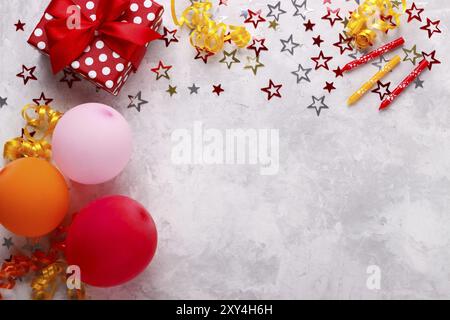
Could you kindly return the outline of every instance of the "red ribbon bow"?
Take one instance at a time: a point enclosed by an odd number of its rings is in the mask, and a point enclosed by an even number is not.
[[[69,26],[69,19],[73,19],[71,8],[75,8],[74,0],[52,0],[46,12],[56,18],[47,23],[46,29],[49,45],[49,53],[53,72],[56,73],[63,69],[82,54],[84,49],[92,42],[97,33],[99,34],[106,45],[112,50],[117,53],[123,58],[131,62],[134,68],[137,68],[145,52],[145,45],[150,41],[161,38],[160,34],[148,27],[127,22],[122,21],[123,14],[129,9],[130,0],[99,0],[96,6],[96,17],[95,21],[86,16],[84,11],[79,9],[80,14],[78,27]]]

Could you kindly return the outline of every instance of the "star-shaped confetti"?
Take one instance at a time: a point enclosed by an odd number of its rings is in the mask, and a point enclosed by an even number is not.
[[[328,57],[324,55],[323,51],[320,51],[320,52],[319,56],[315,57],[312,57],[311,60],[312,60],[316,63],[315,70],[317,70],[321,68],[325,68],[325,69],[329,70],[328,62],[333,59],[331,58],[333,57]]]
[[[415,89],[420,88],[425,88],[423,87],[424,81],[419,78],[421,77],[417,77],[414,81],[415,87]]]
[[[325,101],[325,96],[320,97],[322,98],[317,98],[314,96],[312,96],[312,100],[313,100],[312,104],[307,107],[309,109],[313,109],[315,110],[318,117],[320,116],[322,110],[325,109],[329,109],[329,107],[325,104],[324,99]],[[321,104],[318,104],[319,103]]]
[[[194,82],[191,87],[188,87],[189,90],[191,95],[195,93],[196,94],[198,94],[198,89],[199,91],[200,87],[196,86]]]
[[[37,80],[36,75],[35,77],[34,73],[36,69],[36,66],[31,67],[29,68],[24,65],[22,65],[22,72],[18,73],[16,76],[23,79],[24,85],[25,85],[31,80]]]
[[[170,79],[168,72],[172,67],[173,66],[165,66],[162,61],[159,61],[158,65],[150,70],[156,74],[156,80],[158,80],[163,77],[167,79]]]
[[[279,21],[280,15],[285,14],[286,12],[285,10],[281,9],[281,1],[280,1],[275,5],[268,4],[269,12],[267,15],[267,17],[272,17],[277,21]]]
[[[422,54],[421,56],[417,51],[417,46],[415,45],[410,49],[408,49],[402,48],[405,54],[403,61],[409,61],[414,65],[416,65],[417,59],[422,58]]]
[[[422,20],[421,15],[424,10],[423,8],[418,8],[414,2],[411,7],[405,11],[407,13],[408,17],[408,18],[407,22],[409,23],[413,20],[418,20],[416,21],[422,22]]]
[[[372,65],[378,68],[378,70],[381,70],[384,65],[390,61],[386,59],[384,55],[383,55],[381,56],[380,56],[377,62],[372,63]]]
[[[441,33],[441,31],[439,28],[440,20],[433,21],[428,18],[427,17],[427,21],[426,25],[422,26],[420,29],[428,32],[428,37],[430,38],[436,33]]]
[[[252,50],[254,50],[256,56],[259,57],[261,51],[268,51],[268,49],[265,45],[265,40],[264,38],[260,39],[255,38],[251,41],[253,42],[247,47],[247,49]]]
[[[169,85],[168,89],[165,91],[169,93],[170,97],[171,97],[175,94],[177,94],[177,86],[173,86]]]
[[[321,44],[325,41],[323,40],[322,40],[320,35],[319,35],[316,37],[311,38],[313,39],[313,45],[315,45],[319,47],[321,47]]]
[[[293,16],[299,16],[304,20],[306,20],[306,15],[311,12],[313,11],[307,7],[307,0],[303,0],[303,2],[300,1],[302,0],[291,0],[292,3],[296,11],[295,12]]]
[[[352,52],[353,50],[351,43],[352,39],[350,38],[345,37],[343,34],[339,34],[339,41],[332,45],[338,48],[339,48],[340,52],[341,55],[348,51]]]
[[[135,96],[129,95],[128,96],[129,100],[130,98],[130,102],[127,108],[134,108],[139,112],[141,112],[141,107],[149,102],[143,99],[142,98],[142,94],[140,90]]]
[[[67,83],[68,87],[71,88],[74,82],[78,82],[81,81],[81,80],[76,73],[70,70],[66,69],[63,70],[64,75],[63,78],[60,79],[60,82],[64,82]]]
[[[269,22],[269,27],[267,28],[275,30],[277,29],[279,25],[277,21],[275,20],[273,20]]]
[[[240,63],[240,59],[239,61],[236,57],[237,49],[236,49],[231,52],[227,52],[225,49],[223,52],[223,58],[218,62],[223,63],[225,63],[226,64],[228,69],[230,69],[233,63]]]
[[[222,87],[220,83],[219,85],[213,85],[213,89],[212,92],[216,94],[218,95],[216,96],[220,96],[221,93],[225,91]]]
[[[305,27],[305,32],[309,31],[313,31],[315,24],[310,21],[312,20],[307,20],[309,21],[303,24]]]
[[[49,98],[46,97],[44,93],[45,92],[41,92],[40,96],[37,98],[31,100],[38,106],[49,105],[53,101],[53,99]]]
[[[337,78],[339,77],[343,77],[343,70],[339,67],[338,67],[332,71],[334,72],[332,73],[335,73],[335,77]]]
[[[197,53],[194,59],[200,59],[206,64],[208,62],[208,58],[214,55],[212,52],[210,52],[207,50],[197,47],[196,48]]]
[[[311,82],[310,77],[309,79],[309,74],[312,70],[312,68],[304,68],[301,63],[300,65],[299,63],[298,68],[296,71],[292,71],[291,73],[296,76],[296,80],[297,84],[298,84],[303,81]]]
[[[177,29],[171,30],[167,29],[164,25],[163,30],[163,34],[160,39],[161,40],[165,42],[165,46],[167,47],[172,43],[179,42],[179,41],[176,37]]]
[[[432,71],[432,66],[436,64],[441,64],[441,62],[435,57],[436,53],[436,50],[433,51],[429,53],[423,52],[422,53],[423,58],[427,60],[429,63],[428,67],[430,71],[431,69]]]
[[[7,97],[4,97],[4,98],[0,96],[0,108],[2,108],[2,107],[7,105]]]
[[[6,238],[4,236],[3,240],[3,244],[1,245],[7,247],[8,250],[14,245],[12,239],[12,237]]]
[[[326,82],[326,84],[324,88],[322,88],[330,93],[337,88],[334,87],[334,82]]]
[[[16,26],[16,31],[24,31],[24,29],[25,23],[21,22],[20,18],[17,23],[14,24],[15,28]]]
[[[324,20],[328,20],[330,23],[331,27],[333,27],[336,21],[342,21],[342,19],[339,14],[340,10],[340,8],[334,10],[330,8],[327,8],[327,14],[320,19]]]
[[[283,47],[282,46],[281,52],[285,52],[286,51],[290,53],[292,55],[294,55],[294,49],[295,49],[300,46],[300,44],[293,41],[293,35],[291,34],[287,40],[280,39],[281,42]]]
[[[267,20],[262,17],[260,12],[253,12],[252,10],[248,10],[248,16],[244,23],[250,23],[254,26],[255,30],[257,28],[259,23],[261,22],[265,22]]]
[[[282,88],[282,84],[277,84],[279,85],[274,84],[274,83],[271,78],[269,81],[269,85],[267,87],[261,88],[261,91],[266,92],[268,96],[268,100],[270,100],[274,97],[276,97],[281,98],[280,89]]]
[[[254,75],[258,74],[257,73],[258,68],[263,67],[264,67],[264,63],[263,65],[259,60],[259,57],[254,57],[248,56],[247,59],[247,63],[244,67],[244,69],[251,69]]]
[[[373,89],[372,92],[378,94],[381,101],[387,96],[391,93],[390,89],[389,89],[391,82],[386,83],[380,82],[382,81],[377,81],[377,88]]]

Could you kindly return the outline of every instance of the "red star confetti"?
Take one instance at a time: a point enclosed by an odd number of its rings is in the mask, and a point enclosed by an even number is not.
[[[428,37],[431,38],[434,33],[441,33],[441,31],[439,28],[440,20],[433,21],[428,18],[427,19],[427,24],[421,27],[420,29],[422,30],[426,30],[428,33]]]
[[[327,14],[321,18],[324,20],[328,20],[329,21],[331,26],[333,27],[336,21],[342,21],[343,19],[339,16],[340,8],[334,10],[330,8],[327,8]]]
[[[45,92],[41,92],[41,95],[37,98],[31,100],[38,106],[47,105],[48,105],[54,100],[46,97],[44,93]]]
[[[377,88],[376,88],[370,92],[376,93],[378,94],[381,101],[387,96],[392,93],[391,92],[389,88],[391,83],[391,82],[386,83],[386,84],[380,81],[377,81]]]
[[[222,89],[221,84],[218,85],[213,85],[213,90],[212,92],[216,94],[218,95],[216,96],[220,96],[220,94],[226,90]]]
[[[177,29],[172,30],[168,30],[164,25],[163,32],[163,36],[159,39],[162,40],[165,42],[165,46],[167,47],[173,42],[179,42],[179,41],[176,37],[176,35]]]
[[[313,29],[315,25],[315,24],[310,21],[312,20],[307,20],[309,21],[303,24],[305,27],[305,32],[309,31],[313,31]]]
[[[311,60],[312,60],[316,63],[315,70],[317,70],[321,68],[325,68],[325,69],[329,70],[328,62],[333,59],[332,57],[328,57],[324,56],[323,50],[322,52],[321,50],[319,56],[315,57],[312,57]]]
[[[441,63],[438,59],[437,60],[435,56],[436,54],[436,50],[435,50],[429,53],[422,52],[423,57],[429,62],[429,63],[428,67],[430,71],[431,70],[433,65],[436,64],[441,64]]]
[[[35,66],[28,68],[24,65],[22,65],[22,72],[18,73],[16,76],[23,79],[24,85],[26,85],[27,84],[29,80],[37,80],[36,75],[35,77],[34,72],[36,68],[36,66]]]
[[[276,97],[281,98],[280,89],[282,88],[282,84],[276,85],[273,82],[270,78],[268,87],[262,88],[260,90],[268,94],[268,100],[270,100],[274,97]]]
[[[17,23],[13,25],[16,27],[16,31],[24,31],[24,29],[25,23],[22,23],[20,19],[19,19]]]
[[[340,52],[341,55],[348,51],[352,52],[353,50],[351,43],[352,40],[353,39],[344,37],[342,34],[339,34],[339,41],[332,45],[338,48],[339,48]]]
[[[248,46],[247,49],[256,51],[255,52],[255,54],[258,58],[261,51],[268,51],[268,49],[265,45],[265,39],[256,39],[256,38],[252,41],[251,45]]]
[[[196,48],[197,53],[194,59],[200,59],[206,64],[208,62],[208,58],[214,55],[213,53],[201,48],[197,47]]]
[[[265,22],[266,20],[261,15],[260,11],[256,12],[256,13],[251,10],[248,10],[248,16],[244,23],[250,23],[254,26],[255,30],[260,22]]]
[[[408,17],[408,18],[407,22],[409,23],[413,20],[417,20],[421,22],[422,22],[422,20],[421,15],[424,10],[423,8],[417,8],[416,4],[414,2],[411,7],[405,11],[407,13]]]
[[[63,78],[60,79],[60,82],[66,82],[69,88],[72,88],[73,83],[81,81],[81,80],[77,75],[75,72],[68,70],[64,69],[63,71],[64,75]]]
[[[344,73],[342,69],[339,67],[336,69],[332,71],[335,73],[335,77],[337,78],[339,77],[343,77],[343,73]]]
[[[332,82],[326,82],[326,84],[324,88],[323,89],[328,91],[330,93],[337,88],[334,87],[334,83]]]
[[[389,31],[397,27],[396,23],[393,21],[394,17],[392,15],[386,16],[381,15],[380,18],[380,20],[389,24],[387,27],[387,29],[385,32],[387,35]]]
[[[322,40],[320,35],[316,37],[311,38],[313,39],[313,45],[318,45],[316,46],[321,47],[321,43],[325,42],[323,41],[325,40]]]
[[[165,66],[162,61],[159,61],[159,63],[157,67],[153,68],[150,70],[156,74],[156,80],[158,80],[163,77],[167,79],[170,79],[170,75],[169,77],[168,72],[172,67],[173,66]]]

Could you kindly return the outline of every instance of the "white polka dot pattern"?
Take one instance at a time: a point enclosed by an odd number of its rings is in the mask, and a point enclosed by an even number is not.
[[[139,8],[138,4],[136,3],[132,3],[130,6],[130,10],[133,12],[137,12]]]
[[[38,28],[36,28],[34,32],[34,34],[36,37],[40,37],[44,34],[43,33],[42,29]]]
[[[88,72],[88,76],[92,79],[96,78],[97,74],[96,71],[92,70]]]
[[[93,1],[88,1],[86,4],[86,8],[90,10],[92,10],[94,7],[95,6]]]
[[[46,43],[42,41],[40,41],[39,43],[38,41],[37,47],[42,50],[46,48]]]
[[[73,61],[71,65],[71,66],[73,69],[77,69],[81,66],[80,65],[79,61]]]
[[[111,73],[111,69],[108,67],[103,67],[102,72],[103,75],[109,75]]]
[[[107,60],[107,55],[103,53],[99,55],[99,61],[102,62],[106,62]]]

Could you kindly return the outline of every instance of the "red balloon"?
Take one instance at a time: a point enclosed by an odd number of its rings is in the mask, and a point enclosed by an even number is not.
[[[157,245],[157,231],[154,221],[146,209],[139,203],[125,196],[108,196],[90,203],[76,215],[67,233],[66,246],[66,257],[69,264],[79,266],[82,281],[93,286],[108,287],[122,284],[134,278],[146,268],[153,258]]]

